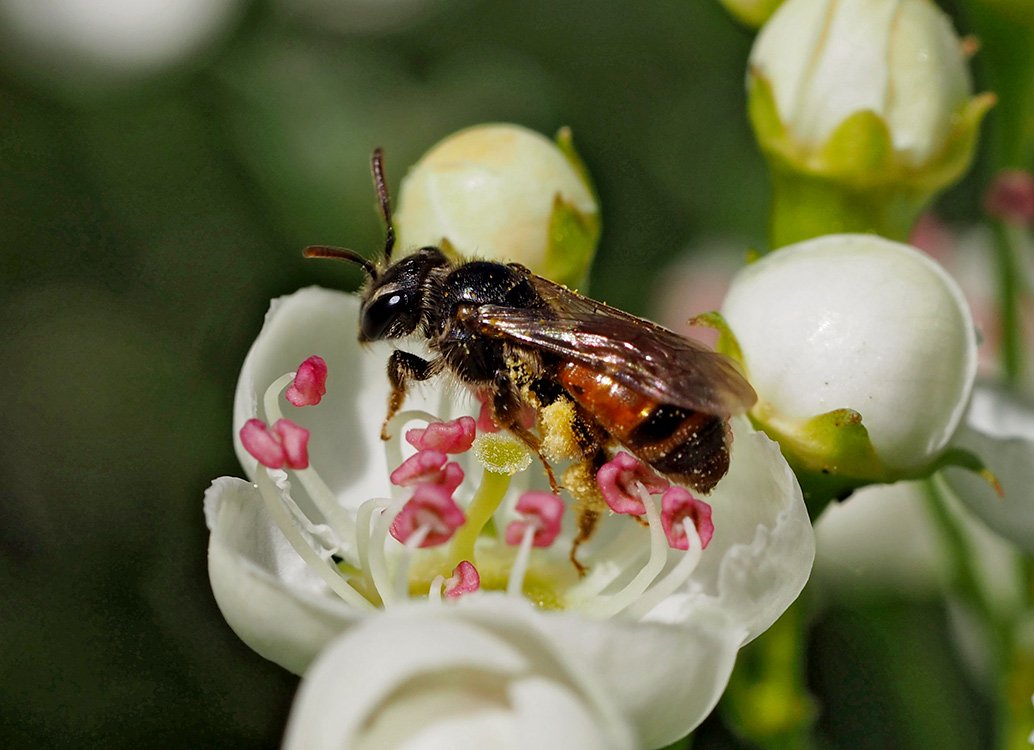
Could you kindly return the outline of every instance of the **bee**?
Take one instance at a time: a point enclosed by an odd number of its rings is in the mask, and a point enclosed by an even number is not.
[[[376,263],[351,250],[326,246],[308,246],[304,256],[342,259],[363,268],[368,278],[361,292],[359,342],[422,337],[432,357],[426,358],[396,348],[386,364],[391,391],[381,438],[387,439],[388,423],[401,408],[410,385],[447,372],[478,392],[490,394],[486,400],[495,423],[513,434],[540,457],[555,494],[561,490],[543,450],[542,437],[523,425],[522,412],[530,405],[539,415],[558,404],[571,408],[568,427],[575,440],[576,460],[591,478],[618,444],[671,480],[707,494],[728,470],[731,439],[729,417],[745,412],[757,400],[753,389],[728,358],[665,328],[579,294],[535,274],[521,264],[452,259],[438,247],[426,246],[393,262],[395,234],[380,148],[372,156],[373,180],[386,233],[383,255]],[[578,534],[570,557],[581,572],[574,550],[589,537],[601,510],[597,490],[584,480],[577,491],[581,503]]]

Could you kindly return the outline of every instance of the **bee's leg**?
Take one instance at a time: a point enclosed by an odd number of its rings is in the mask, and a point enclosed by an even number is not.
[[[493,420],[514,435],[537,455],[545,470],[553,494],[559,495],[561,489],[557,481],[551,466],[541,451],[541,440],[521,424],[520,420],[523,402],[513,389],[510,378],[504,372],[498,372],[495,377],[491,407]]]
[[[428,379],[438,373],[442,368],[442,360],[438,358],[429,361],[411,353],[399,350],[394,350],[388,359],[387,372],[392,389],[389,399],[388,411],[381,428],[381,440],[388,440],[390,436],[387,431],[389,423],[401,408],[404,402],[409,383],[423,381]]]
[[[579,547],[590,539],[605,507],[604,502],[598,488],[595,477],[599,470],[608,459],[603,446],[597,445],[595,452],[589,455],[582,461],[571,466],[565,474],[565,484],[569,484],[578,489],[574,492],[577,502],[575,509],[577,520],[577,533],[572,542],[569,558],[580,576],[584,576],[587,568],[578,561],[577,554]],[[572,474],[572,481],[568,482],[568,474]]]

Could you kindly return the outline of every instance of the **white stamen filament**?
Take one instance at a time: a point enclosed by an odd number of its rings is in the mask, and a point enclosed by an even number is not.
[[[440,604],[442,600],[442,590],[445,583],[445,577],[441,575],[435,576],[430,585],[428,596],[429,601],[434,604]]]
[[[507,594],[513,596],[523,596],[523,584],[527,569],[535,533],[537,529],[537,524],[529,518],[516,555],[509,574],[507,589]]]
[[[281,494],[269,473],[264,467],[257,472],[256,483],[269,515],[301,558],[321,577],[334,592],[350,605],[363,610],[372,610],[376,608],[349,584],[329,561],[325,559],[310,545],[294,522]]]
[[[667,546],[657,507],[647,489],[639,483],[638,488],[640,497],[644,505],[649,526],[650,548],[649,558],[644,566],[630,582],[614,594],[602,594],[594,599],[586,601],[578,608],[592,616],[603,618],[610,618],[622,611],[642,595],[663,569],[667,558]]]
[[[345,549],[348,545],[343,541],[355,538],[355,529],[352,519],[339,504],[334,494],[315,470],[311,468],[297,470],[295,474],[319,511],[339,536],[338,545]],[[263,402],[267,423],[272,424],[284,417],[279,402],[281,392],[295,380],[296,372],[290,372],[279,377],[267,388],[263,397]]]
[[[330,557],[338,552],[367,575],[385,609],[409,598],[410,570],[421,545],[433,530],[432,523],[422,523],[401,547],[401,557],[388,560],[390,528],[411,494],[406,488],[392,487],[392,499],[376,498],[361,503],[354,516],[337,502],[337,498],[313,467],[293,472],[326,523],[312,523],[286,490],[277,487],[270,473],[260,466],[256,482],[270,516],[298,553],[342,600],[364,611],[377,608],[351,585]],[[645,487],[638,483],[636,490],[644,505],[650,543],[648,553],[643,549],[641,528],[631,523],[607,546],[607,554],[592,561],[589,574],[566,590],[564,597],[569,607],[601,619],[615,616],[641,619],[688,580],[701,560],[702,544],[692,519],[683,520],[689,548],[665,575],[669,549],[660,519],[659,507]],[[403,462],[404,426],[411,421],[438,422],[439,417],[421,410],[407,410],[396,415],[387,425],[391,438],[384,443],[386,466],[395,468]],[[506,594],[522,597],[537,528],[533,520],[529,519],[507,576]],[[282,418],[280,395],[294,380],[294,372],[278,377],[264,393],[263,404],[268,424]],[[428,601],[441,604],[447,579],[437,574],[429,584]]]
[[[385,545],[391,524],[399,513],[406,502],[406,498],[399,498],[391,502],[373,521],[370,537],[371,544],[366,562],[368,571],[385,607],[395,604],[399,598],[395,593],[385,554]]]
[[[408,599],[409,581],[408,577],[413,555],[432,530],[432,526],[428,524],[423,524],[407,539],[404,545],[402,555],[395,573],[395,585],[394,594],[397,599]]]
[[[638,524],[626,523],[617,538],[608,544],[608,557],[594,562],[588,574],[572,587],[568,593],[568,601],[576,603],[588,601],[599,594],[616,580],[638,560],[644,555],[641,546],[642,529]]]
[[[640,597],[625,609],[624,614],[633,619],[641,619],[688,580],[699,563],[702,556],[702,542],[692,519],[686,518],[683,523],[689,546],[677,564],[662,578],[653,585]]]

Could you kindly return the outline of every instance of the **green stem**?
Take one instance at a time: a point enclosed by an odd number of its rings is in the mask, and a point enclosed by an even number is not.
[[[723,715],[730,728],[753,744],[766,750],[810,750],[816,746],[811,732],[816,712],[814,702],[807,689],[805,676],[807,631],[806,602],[799,598],[773,626],[741,651],[722,703]]]
[[[981,625],[983,639],[990,657],[995,678],[996,746],[1004,750],[1018,750],[1028,748],[1030,704],[1031,694],[1034,689],[1034,660],[1029,652],[1030,645],[1015,637],[1018,624],[1016,616],[999,613],[981,581],[977,568],[977,554],[958,520],[946,507],[944,494],[935,479],[925,481],[928,509],[939,530],[950,565],[950,587]],[[1027,612],[1034,597],[1031,592],[1030,560],[1023,560],[1026,593],[1020,612]]]
[[[867,189],[846,187],[845,184],[772,166],[773,197],[770,221],[770,242],[773,249],[822,235],[838,233],[874,233],[893,240],[906,241],[926,201],[912,191],[893,185],[883,185]]]
[[[1001,354],[1004,373],[1008,384],[1016,385],[1025,371],[1026,363],[1021,306],[1023,290],[1017,266],[1018,233],[1024,230],[1009,225],[1001,221],[992,221],[999,287]]]

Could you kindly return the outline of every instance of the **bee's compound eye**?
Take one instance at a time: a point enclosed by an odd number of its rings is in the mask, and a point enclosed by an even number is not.
[[[375,299],[362,311],[361,326],[362,339],[371,340],[407,335],[415,328],[417,311],[412,309],[410,295],[403,291],[393,291],[382,294]]]

